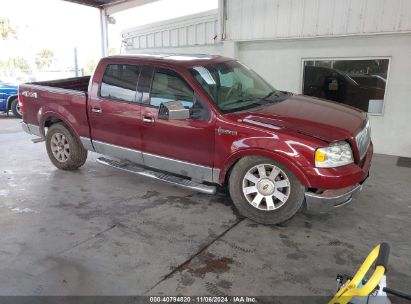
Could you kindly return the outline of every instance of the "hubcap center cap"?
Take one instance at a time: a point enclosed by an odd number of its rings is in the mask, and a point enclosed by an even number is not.
[[[264,196],[268,196],[273,194],[275,190],[275,186],[273,182],[271,180],[267,179],[261,179],[257,184],[257,189],[260,194]]]

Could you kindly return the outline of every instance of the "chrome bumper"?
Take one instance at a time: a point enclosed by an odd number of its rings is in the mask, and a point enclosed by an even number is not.
[[[24,123],[26,122],[21,122],[21,126],[23,130],[24,131],[29,134],[37,136],[43,138],[44,136],[42,134],[40,130],[40,127],[35,125]]]
[[[326,212],[338,207],[348,204],[354,200],[358,195],[362,189],[363,184],[358,184],[353,187],[346,188],[334,190],[326,190],[319,194],[311,192],[305,192],[305,211],[312,213],[321,213]]]

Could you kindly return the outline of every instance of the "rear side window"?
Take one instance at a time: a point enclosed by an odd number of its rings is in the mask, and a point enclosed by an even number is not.
[[[100,96],[104,98],[112,99],[125,102],[136,102],[136,88],[139,75],[140,71],[139,67],[134,65],[118,64],[111,64],[107,66],[104,74],[100,90]]]
[[[159,107],[161,103],[172,101],[180,101],[187,108],[191,108],[193,105],[193,91],[190,86],[186,83],[184,79],[175,72],[171,70],[163,69],[157,69],[154,74],[151,92],[151,96],[150,105],[155,107]]]

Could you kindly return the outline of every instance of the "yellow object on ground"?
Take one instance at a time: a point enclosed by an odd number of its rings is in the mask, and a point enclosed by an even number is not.
[[[349,302],[354,296],[367,296],[375,290],[385,273],[385,266],[377,266],[374,272],[370,278],[364,286],[358,287],[367,273],[374,263],[378,257],[380,250],[380,244],[373,249],[364,261],[360,268],[355,275],[352,280],[347,281],[345,285],[340,288],[340,289],[329,303],[330,304],[345,304]]]

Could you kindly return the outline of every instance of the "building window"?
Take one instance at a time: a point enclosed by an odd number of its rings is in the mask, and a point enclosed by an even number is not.
[[[384,101],[389,64],[389,59],[380,58],[378,59],[345,59],[303,60],[304,69],[303,76],[303,94],[316,97],[322,98],[352,106],[369,113],[378,115],[383,113]]]

